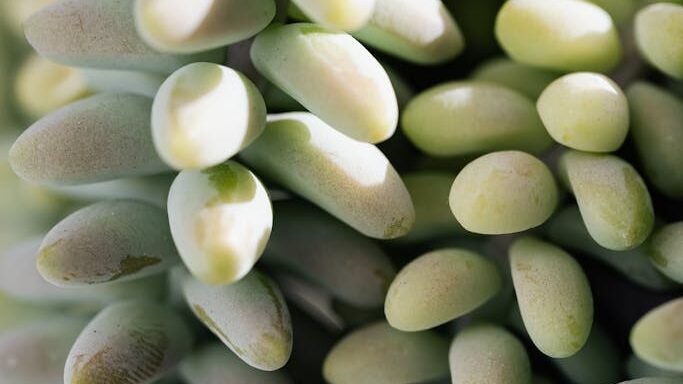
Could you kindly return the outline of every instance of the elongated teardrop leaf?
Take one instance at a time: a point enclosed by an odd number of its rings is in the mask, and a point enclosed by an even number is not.
[[[387,256],[379,246],[344,224],[314,207],[300,202],[280,202],[275,205],[275,216],[274,228],[264,258],[265,262],[295,273],[324,288],[340,299],[350,304],[362,307],[378,307],[382,305],[388,288],[396,273],[395,269]]]
[[[279,87],[332,127],[357,140],[373,143],[381,142],[392,136],[398,122],[398,109],[396,97],[389,78],[379,62],[357,41],[350,35],[311,24],[274,25],[257,36],[251,49],[251,58],[258,71],[270,81]]]
[[[503,328],[492,325],[485,324],[471,326],[458,333],[450,348],[449,357],[452,384],[470,384],[474,383],[501,384],[529,384],[531,380],[531,369],[529,359],[522,343],[514,336]]]
[[[178,261],[177,253],[173,245],[166,215],[163,209],[147,204],[130,200],[115,200],[97,203],[82,209],[67,217],[53,228],[45,237],[39,251],[37,262],[38,270],[47,281],[59,286],[79,286],[117,281],[131,280],[159,273],[169,268]]]
[[[396,330],[384,322],[378,322],[355,330],[336,344],[328,354],[323,365],[323,375],[328,382],[338,384],[368,383],[381,384],[410,383],[424,382],[448,376],[448,343],[436,334],[430,331],[407,333]]]
[[[482,156],[471,162],[458,174],[452,186],[449,199],[449,205],[458,222],[468,231],[485,234],[501,234],[519,232],[539,226],[549,218],[557,205],[558,191],[554,178],[549,169],[538,159],[525,153],[516,151],[502,151]]]
[[[223,345],[218,343],[212,343],[194,352],[183,361],[180,367],[180,372],[183,379],[190,384],[211,384],[215,383],[256,384],[288,384],[292,383],[282,371],[271,372],[265,372],[254,368],[246,364],[227,348]]]
[[[142,96],[126,94],[100,94],[72,104],[56,111],[33,124],[17,140],[10,151],[10,162],[14,171],[21,177],[29,182],[43,184],[85,184],[125,177],[160,173],[168,169],[157,155],[153,146],[149,123],[152,100]]]
[[[409,231],[414,221],[414,209],[408,192],[399,176],[383,153],[373,145],[354,140],[341,134],[311,114],[303,113],[292,113],[271,116],[265,131],[255,142],[241,153],[242,159],[257,171],[311,201],[365,235],[376,238],[393,238],[401,236]]]
[[[280,291],[269,278],[257,271],[253,271],[236,283],[219,287],[206,285],[190,276],[185,277],[183,289],[187,302],[197,317],[201,321],[226,345],[241,359],[252,367],[266,371],[272,371],[283,367],[289,359],[292,348],[292,327],[289,312]]]
[[[683,298],[677,298],[655,308],[642,317],[631,330],[630,343],[633,350],[639,358],[652,365],[663,369],[683,372],[683,321]]]
[[[478,66],[471,75],[472,80],[493,82],[507,87],[523,94],[533,101],[537,99],[545,88],[557,77],[554,73],[519,63],[507,58],[499,57],[484,62]]]
[[[448,200],[454,176],[447,172],[431,171],[419,171],[403,175],[402,178],[411,196],[415,210],[416,216],[415,223],[410,231],[406,236],[399,238],[400,241],[413,242],[436,238],[441,236],[448,237],[458,234],[463,234],[464,230],[454,217],[448,206]]]
[[[629,113],[627,100],[619,86],[607,77],[596,73],[583,72],[566,75],[554,81],[544,90],[537,103],[537,108],[544,125],[555,141],[566,146],[579,150],[591,152],[611,152],[616,150],[621,146],[627,135],[629,126]]]
[[[563,247],[578,250],[582,254],[596,259],[620,272],[624,276],[635,283],[647,288],[658,291],[670,290],[675,287],[675,283],[667,278],[654,267],[649,258],[650,254],[649,244],[647,243],[632,249],[623,251],[615,251],[602,247],[591,237],[586,228],[577,206],[572,205],[555,214],[548,222],[546,234],[551,241]]]
[[[376,0],[293,0],[299,10],[313,21],[327,28],[348,31],[355,31],[363,27],[370,19],[376,6]]]
[[[42,319],[16,329],[0,334],[0,376],[4,384],[54,384],[63,382],[64,363],[74,342],[88,322],[84,318],[54,315],[47,319]]]
[[[421,64],[435,64],[444,62],[452,59],[462,52],[465,46],[464,38],[459,27],[441,0],[377,0],[372,16],[365,27],[353,34],[361,41],[378,49],[406,60]]]
[[[559,248],[526,236],[514,242],[510,249],[510,261],[514,286],[525,327],[534,344],[546,355],[556,358],[565,358],[573,355],[583,347],[591,330],[593,319],[593,302],[590,285],[580,265],[568,254]]]
[[[221,60],[222,53],[210,52],[192,56],[176,56],[157,52],[144,43],[137,33],[133,16],[134,0],[60,0],[36,12],[25,24],[25,32],[27,40],[39,54],[50,60],[68,65],[109,69],[127,69],[169,73],[186,64],[197,61],[210,61]]]
[[[391,284],[385,302],[385,314],[390,326],[403,331],[418,331],[435,327],[474,310],[495,295],[501,287],[501,280],[498,270],[492,262],[477,254],[463,249],[443,249],[427,253],[414,260],[402,269]]]
[[[172,74],[163,84],[156,95],[152,110],[152,132],[155,146],[162,159],[171,166],[177,169],[200,169],[217,165],[227,160],[252,142],[264,129],[266,122],[266,109],[264,100],[254,84],[239,72],[220,65],[208,63],[195,63],[184,67]]]
[[[683,222],[677,222],[665,226],[657,230],[652,236],[651,245],[650,258],[654,265],[664,274],[668,277],[677,282],[683,284]]]
[[[39,118],[53,111],[90,94],[91,92],[84,76],[79,70],[54,63],[34,54],[24,60],[16,76],[14,91],[21,108],[32,117]]]
[[[654,214],[651,199],[645,183],[635,169],[628,163],[615,156],[591,154],[568,150],[560,159],[561,172],[571,189],[577,201],[582,217],[591,237],[603,247],[614,250],[624,250],[633,248],[641,244],[651,233],[654,222]]]
[[[402,117],[402,128],[407,137],[421,150],[433,156],[450,156],[488,152],[498,150],[521,150],[533,153],[540,153],[551,145],[552,140],[544,128],[532,102],[520,93],[496,84],[476,81],[451,82],[434,87],[416,96],[404,109]]]
[[[47,305],[73,305],[88,309],[100,309],[113,301],[137,298],[158,299],[162,297],[166,286],[166,279],[161,274],[146,278],[82,288],[62,288],[49,283],[39,274],[36,265],[36,261],[42,241],[42,237],[28,240],[9,249],[0,256],[0,291],[12,297],[22,301]]]
[[[644,167],[645,174],[654,187],[671,197],[676,198],[683,198],[683,167],[679,166],[683,163],[683,152],[678,144],[683,141],[683,101],[672,93],[646,82],[637,81],[628,88],[627,93],[632,119],[631,132],[641,162]]]
[[[580,0],[512,0],[505,3],[499,12],[496,21],[495,32],[498,42],[511,58],[525,64],[561,71],[588,71],[605,72],[616,66],[621,57],[621,48],[617,31],[609,14],[596,5]]]
[[[136,0],[134,16],[138,34],[150,46],[162,52],[181,53],[194,53],[229,45],[248,38],[265,28],[275,15],[276,7],[275,0],[251,0],[247,1],[231,0],[204,0],[188,2],[184,0]]]
[[[169,220],[174,242],[185,264],[196,277],[208,284],[227,284],[235,282],[247,274],[261,256],[271,233],[273,217],[271,204],[266,190],[259,180],[247,169],[238,163],[231,161],[203,171],[182,171],[171,186],[168,203]]]
[[[683,79],[683,5],[664,2],[659,4],[652,4],[640,10],[635,17],[635,40],[642,55],[657,68],[669,75],[679,79]]]
[[[190,351],[192,340],[189,330],[179,315],[159,304],[143,301],[127,301],[111,305],[99,313],[81,333],[69,352],[64,371],[64,384],[108,383],[145,384],[155,380],[176,367],[184,356]]]

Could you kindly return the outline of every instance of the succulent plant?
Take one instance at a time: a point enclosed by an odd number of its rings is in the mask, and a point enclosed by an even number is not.
[[[4,0],[0,6],[0,384],[248,384],[252,383],[411,384],[666,384],[683,383],[683,49],[683,0]]]

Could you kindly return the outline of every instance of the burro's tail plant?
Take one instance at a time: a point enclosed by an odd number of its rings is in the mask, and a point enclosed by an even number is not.
[[[436,384],[683,384],[683,1],[677,0],[5,0],[0,3],[0,384]]]

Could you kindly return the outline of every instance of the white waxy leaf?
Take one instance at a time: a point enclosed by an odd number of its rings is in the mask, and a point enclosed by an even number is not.
[[[222,52],[208,52],[195,55],[180,56],[161,53],[152,49],[138,36],[133,17],[134,0],[59,0],[35,13],[25,24],[25,32],[27,40],[40,55],[54,61],[68,65],[106,69],[144,70],[155,72],[169,73],[189,63],[199,61],[216,61],[222,59]]]
[[[232,44],[253,36],[268,25],[276,14],[276,3],[272,0],[192,0],[136,0],[134,13],[137,30],[142,39],[152,47],[162,52],[181,53],[194,53]]]
[[[174,181],[169,193],[168,207],[170,227],[174,242],[185,264],[194,275],[205,283],[218,285],[233,283],[246,275],[261,256],[271,233],[273,217],[271,204],[266,190],[259,180],[246,168],[236,162],[231,161],[203,171],[189,170],[181,172]]]
[[[264,129],[266,122],[266,109],[264,101],[256,86],[242,74],[227,67],[209,63],[194,63],[180,69],[171,75],[163,84],[156,95],[152,109],[152,133],[156,149],[162,159],[172,167],[178,169],[199,169],[211,167],[224,162],[252,142]]]
[[[307,23],[275,25],[258,35],[251,49],[252,61],[261,74],[288,94],[321,119],[334,128],[357,140],[373,143],[384,141],[393,135],[398,121],[398,104],[390,79],[381,65],[361,44],[348,34]]]

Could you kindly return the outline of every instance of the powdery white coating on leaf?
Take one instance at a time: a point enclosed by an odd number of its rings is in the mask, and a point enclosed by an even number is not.
[[[230,161],[223,164],[203,171],[191,170],[181,172],[171,186],[168,203],[169,221],[174,242],[185,264],[194,275],[205,283],[218,285],[233,283],[246,275],[261,256],[271,233],[273,217],[271,204],[266,190],[259,180],[246,168],[236,162]]]
[[[74,184],[85,184],[131,176],[137,176],[160,173],[168,169],[156,154],[149,131],[149,118],[152,104],[152,100],[146,97],[126,94],[99,94],[59,109],[33,124],[17,140],[10,150],[10,163],[14,171],[22,178],[32,183],[65,185]]]
[[[519,232],[539,226],[549,218],[557,206],[558,192],[554,178],[549,169],[538,159],[523,152],[513,151],[495,152],[482,156],[471,162],[459,173],[454,182],[450,193],[449,206],[458,221],[467,231],[484,234],[502,234]]]
[[[652,236],[650,246],[650,259],[657,268],[668,277],[683,285],[683,222],[677,222],[665,226],[657,230]]]
[[[627,99],[618,85],[604,75],[586,72],[579,72],[566,75],[554,81],[543,92],[537,102],[537,108],[544,125],[554,140],[564,145],[579,150],[591,152],[611,152],[617,150],[625,140],[629,126],[629,112]]]
[[[429,331],[411,333],[398,331],[385,322],[377,322],[353,331],[337,343],[328,354],[323,365],[323,374],[325,379],[332,384],[389,384],[426,382],[448,376],[448,343],[438,335]]]
[[[398,121],[398,108],[396,96],[389,78],[382,66],[361,44],[348,34],[305,23],[283,25],[274,25],[258,35],[251,49],[251,59],[260,73],[332,127],[357,140],[373,143],[384,141],[393,135]]]
[[[615,156],[584,153],[572,150],[564,153],[560,159],[561,172],[575,196],[584,222],[592,238],[603,247],[614,250],[627,250],[640,245],[651,233],[654,223],[654,213],[650,196],[645,183],[635,169],[625,161]]]
[[[640,10],[635,16],[635,39],[639,50],[644,57],[657,68],[668,75],[678,79],[683,79],[683,5],[664,2],[657,4],[652,4]]]
[[[80,286],[118,281],[128,281],[160,273],[168,269],[179,261],[176,250],[173,246],[166,213],[163,209],[144,203],[131,200],[111,200],[97,203],[81,209],[61,221],[45,236],[38,254],[37,265],[40,274],[48,281],[58,286]]]
[[[316,23],[328,28],[346,31],[355,31],[363,27],[370,19],[376,6],[376,0],[292,0],[304,14],[309,17]]]
[[[39,11],[25,22],[25,32],[27,40],[40,55],[57,62],[68,65],[109,69],[142,70],[169,73],[182,66],[192,62],[221,60],[222,53],[216,52],[208,52],[191,56],[180,56],[161,53],[154,50],[144,43],[137,33],[133,16],[134,0],[59,0]]]
[[[400,58],[420,64],[435,64],[442,63],[454,58],[464,50],[465,42],[459,27],[441,0],[376,0],[373,14],[365,27],[353,34],[362,42]]]
[[[632,120],[631,130],[634,143],[648,179],[658,190],[671,197],[676,198],[683,198],[683,153],[679,144],[683,141],[683,101],[675,95],[661,88],[645,82],[637,81],[628,88],[627,93]]]
[[[617,31],[609,14],[596,5],[580,0],[558,0],[550,2],[543,0],[512,0],[506,2],[500,10],[496,19],[495,34],[500,45],[513,60],[530,65],[560,71],[588,71],[605,72],[615,67],[621,59],[621,48]]]
[[[404,331],[419,331],[435,327],[470,312],[483,304],[496,294],[501,286],[501,278],[495,264],[476,253],[460,249],[442,249],[425,254],[412,261],[401,270],[392,283],[387,294],[384,310],[387,320],[392,327]]]
[[[381,248],[371,240],[317,208],[301,202],[284,201],[275,204],[274,228],[263,258],[264,262],[294,273],[324,288],[338,298],[355,306],[369,308],[382,306],[388,288],[396,273],[391,261]]]
[[[92,286],[85,289],[61,288],[47,282],[39,273],[36,267],[36,260],[43,239],[41,237],[28,240],[9,249],[0,255],[0,291],[21,301],[52,305],[72,305],[80,308],[99,309],[114,301],[138,298],[155,300],[162,297],[166,288],[166,279],[161,274],[146,278],[111,284]]]
[[[184,67],[172,74],[163,84],[156,95],[152,109],[152,133],[156,150],[165,162],[176,169],[199,169],[211,167],[224,162],[252,142],[264,129],[266,122],[266,107],[263,99],[253,83],[240,73],[229,68],[215,64],[205,63],[195,63]]]
[[[87,323],[84,318],[54,314],[47,319],[37,320],[14,329],[0,333],[0,375],[3,383],[14,384],[43,384],[62,383],[64,363],[74,342]]]
[[[192,341],[190,332],[183,320],[175,313],[162,305],[144,301],[127,301],[111,305],[99,313],[81,333],[69,353],[64,370],[64,384],[87,384],[91,383],[112,384],[145,384],[153,381],[173,369],[190,350]]]
[[[514,242],[509,251],[513,282],[520,310],[525,327],[534,344],[546,355],[556,358],[564,358],[574,355],[583,347],[590,333],[593,321],[593,301],[590,285],[580,265],[568,254],[559,248],[526,236]]]
[[[250,366],[242,361],[223,344],[216,343],[212,343],[194,352],[183,361],[180,367],[180,374],[185,381],[190,384],[224,384],[228,383],[243,384],[289,384],[293,382],[281,371],[268,372],[259,370]]]
[[[485,324],[467,327],[458,333],[450,347],[449,358],[452,384],[531,384],[531,369],[529,359],[522,343],[513,335],[503,328],[492,325]]]
[[[183,290],[187,303],[201,322],[207,327],[244,362],[255,368],[266,371],[281,369],[288,362],[292,349],[292,325],[288,309],[280,291],[269,278],[257,271],[253,271],[236,283],[223,286],[212,286],[206,285],[188,275],[183,279]]]
[[[270,116],[266,130],[256,141],[241,153],[242,159],[260,173],[276,181],[283,186],[313,202],[366,236],[383,239],[395,238],[406,234],[412,226],[415,216],[414,210],[410,196],[400,177],[384,154],[374,145],[354,140],[340,133],[310,113],[290,113]]]
[[[683,372],[683,320],[683,298],[678,298],[656,307],[642,317],[631,330],[630,341],[631,346],[637,356],[649,364],[663,369]]]
[[[449,156],[488,152],[498,150],[521,150],[539,154],[552,144],[552,140],[544,128],[531,100],[519,93],[498,84],[476,81],[457,81],[436,86],[421,93],[411,100],[404,110],[402,116],[402,128],[407,137],[421,150],[433,156]]]
[[[162,52],[181,53],[195,53],[232,44],[251,37],[266,27],[274,17],[276,12],[276,5],[274,0],[194,0],[190,2],[183,0],[135,0],[134,10],[135,24],[139,35],[150,46]]]

